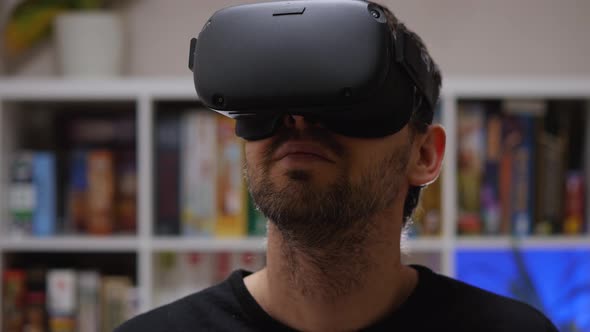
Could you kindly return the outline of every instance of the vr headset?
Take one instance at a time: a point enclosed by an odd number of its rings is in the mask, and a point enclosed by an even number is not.
[[[189,60],[189,67],[192,71],[197,94],[206,107],[237,120],[236,134],[247,140],[257,140],[272,136],[283,123],[285,115],[301,115],[308,121],[317,122],[335,133],[351,137],[372,138],[390,135],[404,127],[418,108],[423,107],[428,113],[426,121],[431,123],[439,88],[434,81],[432,64],[402,25],[393,35],[387,24],[385,14],[378,6],[355,0],[319,0],[308,1],[271,2],[236,6],[219,10],[209,19],[196,39],[191,40]]]

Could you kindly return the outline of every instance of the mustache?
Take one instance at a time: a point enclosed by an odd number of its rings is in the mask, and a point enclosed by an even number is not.
[[[338,156],[344,156],[345,149],[333,136],[331,132],[326,129],[319,127],[311,127],[304,130],[299,130],[291,128],[286,128],[284,127],[277,131],[271,143],[263,153],[263,159],[267,165],[269,164],[276,151],[285,143],[292,140],[301,140],[312,141],[318,144],[322,145],[322,147],[329,150]]]

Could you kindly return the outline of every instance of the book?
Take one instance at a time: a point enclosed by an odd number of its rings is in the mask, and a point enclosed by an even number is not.
[[[75,270],[71,269],[50,269],[47,273],[47,308],[51,330],[62,331],[74,331],[77,311],[77,275]]]
[[[33,235],[42,237],[54,235],[56,231],[56,197],[57,193],[56,188],[56,164],[55,155],[50,152],[43,152],[39,151],[34,153],[33,158],[33,179],[35,191],[36,205],[33,215],[32,232]]]
[[[577,235],[582,234],[584,228],[585,200],[585,192],[584,187],[585,183],[583,174],[579,171],[570,171],[566,176],[565,207],[565,211],[563,227],[563,233],[569,235]]]
[[[137,208],[136,194],[137,190],[136,135],[136,118],[131,112],[108,112],[99,114],[95,113],[87,113],[65,116],[59,121],[60,127],[63,131],[59,136],[61,140],[60,145],[65,151],[67,161],[64,165],[64,177],[68,182],[63,194],[65,198],[64,207],[64,212],[66,231],[76,233],[104,234],[119,233],[133,234],[136,230]],[[104,200],[100,202],[106,209],[102,208],[100,214],[108,214],[108,221],[105,215],[97,217],[95,201],[90,197],[95,192],[97,182],[92,182],[90,178],[93,156],[97,151],[108,151],[110,155],[110,171],[102,174],[113,178],[111,190],[111,181],[99,191],[112,196],[112,203],[107,207]]]
[[[459,105],[458,124],[458,166],[458,193],[459,213],[458,228],[459,234],[481,234],[482,229],[482,225],[480,205],[480,195],[482,174],[483,170],[484,133],[485,105],[477,102],[464,102]]]
[[[212,285],[211,275],[213,255],[205,253],[198,253],[186,253],[180,254],[177,260],[178,265],[176,271],[179,278],[177,287],[176,296],[180,298],[190,294],[204,289]]]
[[[84,149],[73,149],[68,155],[68,162],[69,168],[68,177],[66,206],[65,210],[66,228],[75,233],[83,233],[87,231],[88,219],[88,199],[87,195],[88,191],[88,183],[87,160],[88,151]]]
[[[230,274],[234,266],[232,258],[232,253],[223,251],[225,252],[218,252],[214,254],[214,266],[212,270],[213,271],[212,280],[213,284],[219,283],[226,279]]]
[[[585,208],[584,210],[585,192],[584,188],[585,176],[585,161],[584,154],[586,147],[584,146],[588,128],[586,127],[588,114],[586,107],[583,101],[575,100],[567,100],[558,102],[559,111],[570,113],[570,118],[569,125],[567,129],[567,144],[565,156],[566,161],[565,182],[565,186],[564,190],[565,196],[564,212],[561,229],[564,234],[571,235],[581,234],[584,230]]]
[[[567,163],[565,159],[567,138],[566,130],[569,119],[568,112],[562,112],[550,106],[543,120],[543,125],[537,137],[538,150],[537,161],[537,166],[536,215],[535,234],[544,235],[550,235],[561,231],[561,221],[564,215],[565,193],[565,175]]]
[[[25,311],[26,277],[25,271],[20,269],[8,269],[3,271],[2,278],[2,331],[9,332],[18,332],[22,331],[25,323]]]
[[[86,270],[84,271],[78,271],[78,277],[77,292],[78,296],[77,301],[77,332],[98,332],[100,324],[100,297],[101,277],[98,271]]]
[[[135,151],[128,149],[116,150],[116,170],[115,175],[116,179],[115,190],[115,229],[118,233],[133,234],[136,232],[137,218],[137,169]]]
[[[440,234],[441,228],[441,180],[439,179],[429,184],[421,190],[419,202],[412,217],[413,223],[413,230],[412,236],[419,235],[423,236],[436,235]]]
[[[483,233],[487,235],[495,235],[500,233],[501,216],[500,189],[500,163],[502,152],[502,117],[499,112],[487,111],[485,123],[486,128],[484,169],[483,170],[482,184],[480,196],[481,213],[483,224]]]
[[[72,116],[70,115],[63,119],[61,126],[65,132],[62,138],[63,141],[61,145],[70,149],[77,148],[95,149],[100,148],[116,149],[125,148],[135,148],[136,132],[136,124],[135,117],[129,113],[125,112],[120,114],[84,114]]]
[[[170,252],[159,252],[154,255],[154,285],[158,285],[153,289],[154,306],[161,306],[171,302],[177,299],[176,290],[177,290],[176,285],[178,281],[178,275],[176,271],[178,254]]]
[[[23,331],[32,332],[42,332],[46,331],[45,325],[46,323],[46,315],[45,311],[46,296],[44,292],[40,291],[27,291],[25,298],[25,321]]]
[[[129,277],[125,276],[103,276],[101,283],[101,310],[102,316],[100,325],[102,332],[110,332],[131,317],[127,317],[128,309],[129,292],[132,287],[132,283]]]
[[[41,292],[45,293],[47,288],[46,281],[47,268],[40,266],[33,266],[26,269],[26,287],[27,291],[32,292]]]
[[[175,253],[167,252],[165,253],[159,253],[155,258],[155,281],[154,298],[156,306],[163,305],[190,294],[201,290],[212,285],[212,270],[214,267],[214,254],[202,253]]]
[[[539,149],[540,153],[538,167],[537,215],[537,222],[535,226],[535,233],[541,235],[549,235],[559,231],[560,226],[560,221],[563,215],[565,179],[564,172],[565,163],[563,159],[565,147],[564,142],[561,137],[548,134],[542,134],[539,138]]]
[[[215,230],[216,218],[216,178],[217,164],[216,160],[217,142],[217,124],[216,115],[210,112],[195,110],[189,110],[183,115],[182,126],[181,155],[181,185],[182,235],[197,235],[212,236]]]
[[[89,234],[100,235],[112,234],[114,227],[115,208],[114,205],[115,185],[114,170],[114,157],[112,151],[102,149],[100,150],[92,150],[88,152],[87,161],[88,192],[87,193],[87,210],[88,214],[87,221],[87,230]]]
[[[512,180],[513,188],[512,196],[513,208],[511,215],[511,221],[513,234],[519,236],[530,234],[533,218],[531,197],[533,192],[532,188],[533,184],[532,178],[533,174],[531,165],[533,152],[530,143],[530,123],[525,118],[521,118],[522,123],[523,137],[527,137],[523,141],[519,147],[517,147],[514,155],[513,174]]]
[[[155,130],[156,139],[155,184],[156,189],[155,196],[155,232],[159,235],[178,235],[180,232],[180,141],[181,124],[179,115],[175,113],[169,113],[159,115]]]
[[[14,155],[11,163],[10,172],[10,181],[8,203],[8,207],[10,215],[10,222],[8,228],[8,233],[14,236],[22,236],[32,234],[33,215],[37,204],[35,187],[33,181],[33,151],[20,151]]]
[[[246,236],[247,230],[246,189],[242,175],[243,155],[242,142],[235,136],[235,120],[219,115],[218,116],[217,134],[218,142],[218,161],[217,184],[217,222],[215,232],[215,236]]]
[[[522,236],[531,234],[535,218],[534,197],[536,188],[535,183],[536,139],[538,119],[546,113],[546,106],[543,100],[505,100],[502,106],[506,115],[504,119],[505,148],[509,151],[512,157],[511,197],[510,222],[512,234],[516,236]]]
[[[500,210],[500,234],[509,234],[511,231],[512,191],[513,189],[512,184],[513,162],[513,151],[510,145],[510,141],[505,141],[505,130],[503,127],[502,132],[502,154],[500,158],[499,173],[499,188]]]

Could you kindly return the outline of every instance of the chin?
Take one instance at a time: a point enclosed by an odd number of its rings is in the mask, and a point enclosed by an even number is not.
[[[294,170],[289,170],[285,172],[285,176],[291,180],[298,181],[309,182],[313,179],[313,175],[311,171],[298,169],[292,169]]]
[[[335,182],[339,172],[335,170],[327,171],[322,169],[318,169],[314,167],[279,167],[281,166],[273,168],[270,174],[271,180],[277,188],[283,188],[283,190],[288,190],[290,186],[304,186],[308,190],[314,188],[317,190],[328,187]]]

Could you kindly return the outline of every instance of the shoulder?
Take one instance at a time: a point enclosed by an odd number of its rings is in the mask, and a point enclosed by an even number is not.
[[[161,307],[139,315],[127,321],[113,331],[115,332],[166,332],[173,331],[168,320],[167,316],[169,305]]]
[[[543,331],[552,332],[557,330],[548,318],[538,310],[528,304],[506,297],[485,290],[452,278],[437,274],[425,268],[418,267],[420,277],[425,279],[432,300],[439,305],[444,308],[445,319],[452,321],[459,322],[469,330],[490,331]]]
[[[212,328],[211,324],[214,320],[223,318],[229,308],[233,307],[235,302],[232,295],[231,286],[227,280],[217,285],[195,293],[160,307],[139,315],[129,320],[117,328],[114,332],[168,332],[185,331],[187,326],[193,329],[208,330]]]

